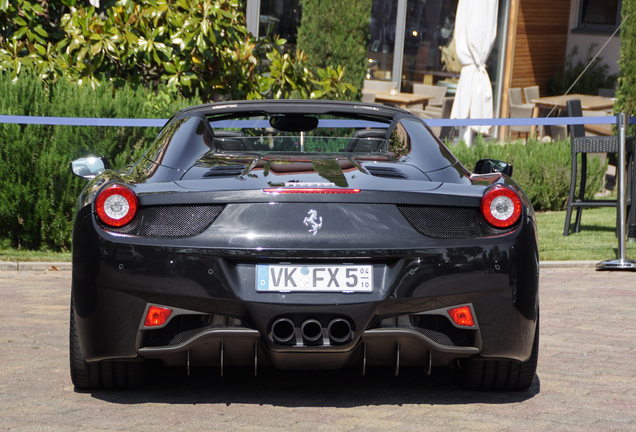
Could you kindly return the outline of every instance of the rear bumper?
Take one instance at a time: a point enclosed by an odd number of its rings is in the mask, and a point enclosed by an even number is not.
[[[74,230],[73,271],[73,292],[81,350],[85,360],[156,358],[171,364],[270,364],[282,368],[333,368],[362,361],[368,364],[395,364],[397,355],[401,364],[427,364],[432,355],[432,364],[445,364],[454,358],[476,356],[524,361],[530,356],[538,308],[538,259],[535,225],[526,218],[514,232],[495,238],[454,241],[431,240],[417,248],[356,250],[339,248],[293,251],[280,249],[214,248],[163,239],[134,239],[110,234],[100,229],[90,214],[77,219]],[[266,262],[279,262],[284,259],[335,262],[363,262],[373,264],[376,284],[372,293],[260,293],[256,291],[255,264]],[[420,330],[389,324],[396,317],[414,317],[455,306],[467,304],[472,307],[478,325],[468,330],[462,344],[441,344]],[[333,319],[345,319],[352,327],[351,337],[340,343],[302,343],[302,336],[287,344],[277,343],[272,337],[272,323],[281,317],[289,318],[297,329],[308,319],[315,319],[325,329]],[[166,306],[200,318],[203,324],[183,340],[161,339],[142,326],[145,314],[150,304]],[[208,325],[216,315],[241,322],[240,326],[212,328]],[[172,336],[180,333],[176,326]]]
[[[419,333],[404,329],[376,329],[366,330],[353,348],[346,351],[307,349],[292,349],[284,351],[272,351],[262,340],[259,332],[251,329],[239,330],[211,330],[203,332],[184,343],[173,347],[140,348],[138,354],[149,359],[160,359],[170,366],[251,366],[268,365],[283,369],[335,369],[348,365],[356,364],[364,366],[389,365],[399,368],[400,365],[409,366],[428,366],[428,361],[432,365],[446,365],[455,358],[471,356],[480,353],[477,347],[455,347],[438,344]]]

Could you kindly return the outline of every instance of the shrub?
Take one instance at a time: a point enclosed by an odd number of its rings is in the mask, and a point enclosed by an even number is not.
[[[614,108],[614,112],[625,112],[631,115],[636,115],[636,0],[623,0],[622,5],[622,19],[625,20],[621,28],[621,51],[619,63],[620,73],[616,95],[616,102]],[[633,135],[633,124],[628,133]]]
[[[598,95],[598,88],[614,88],[618,76],[609,73],[610,68],[606,63],[602,63],[602,57],[598,57],[592,62],[593,57],[592,53],[597,44],[592,43],[589,47],[584,61],[578,61],[575,65],[572,60],[578,52],[578,47],[574,46],[571,51],[566,57],[564,69],[557,71],[554,77],[548,78],[547,89],[547,95],[564,95],[585,69],[587,65],[591,63],[589,67],[570,91],[569,94],[579,94]]]
[[[76,198],[86,183],[70,174],[68,167],[70,160],[92,154],[107,156],[117,169],[138,159],[157,133],[157,128],[63,126],[0,124],[0,239],[9,239],[11,246],[18,248],[64,250],[69,248],[73,209]],[[14,83],[8,73],[0,73],[0,112],[10,115],[127,118],[167,118],[179,109],[201,102],[196,99],[185,100],[168,91],[157,94],[139,89],[135,91],[125,87],[117,91],[109,83],[98,87],[77,86],[61,81],[45,87],[38,77],[26,74]],[[452,148],[453,153],[470,169],[478,159],[489,157],[514,163],[514,179],[523,187],[536,210],[561,210],[568,195],[570,154],[568,141],[546,144],[530,140],[529,144],[513,143],[506,145],[488,144],[477,138],[475,146],[469,148],[462,144]],[[588,195],[592,195],[601,188],[604,168],[597,159],[588,165]]]
[[[71,0],[55,0],[43,7],[31,0],[12,0],[0,3],[0,21],[4,38],[0,42],[0,68],[11,70],[14,77],[19,75],[22,69],[34,70],[40,77],[55,79],[65,77],[75,81],[98,83],[105,80],[116,82],[118,86],[137,84],[156,87],[161,84],[175,87],[190,97],[197,89],[209,100],[215,95],[231,94],[241,98],[258,97],[258,83],[255,75],[258,57],[264,45],[247,33],[244,16],[237,0],[161,0],[125,0],[105,1],[98,10],[86,2]],[[53,20],[49,19],[49,10],[58,11]]]
[[[316,71],[309,71],[304,53],[281,53],[284,39],[256,38],[247,31],[242,2],[238,0],[111,0],[103,2],[99,9],[75,0],[54,0],[42,3],[46,8],[31,0],[0,0],[0,70],[8,70],[16,80],[25,71],[33,72],[45,80],[56,81],[62,78],[81,83],[89,83],[94,87],[103,82],[111,82],[120,87],[128,85],[155,89],[165,86],[189,97],[197,94],[206,101],[225,99],[245,99],[311,97],[312,91],[319,90],[320,97],[350,98],[357,89],[338,85],[334,89],[330,83],[340,78],[337,65],[325,67],[328,81]]]
[[[367,67],[366,58],[372,0],[350,0],[346,2],[339,0],[302,0],[302,20],[298,32],[298,48],[304,51],[308,57],[308,67],[313,71],[330,66],[342,65],[345,70],[344,81],[357,89],[361,89]]]
[[[156,128],[61,126],[0,124],[0,189],[2,193],[0,200],[0,238],[9,239],[12,246],[33,249],[48,248],[59,251],[69,248],[72,216],[75,201],[86,182],[75,177],[69,171],[69,162],[79,157],[94,154],[108,157],[115,167],[121,167],[139,158],[145,148],[158,132]],[[167,118],[180,108],[194,104],[198,100],[160,99],[154,94],[139,89],[135,92],[126,86],[115,93],[112,85],[106,84],[96,88],[72,85],[63,80],[45,88],[39,78],[26,74],[14,83],[8,73],[0,73],[0,113],[8,115],[124,118]]]
[[[469,147],[461,143],[451,149],[454,155],[469,169],[473,169],[479,159],[488,158],[497,159],[513,164],[513,179],[522,187],[536,211],[555,211],[564,209],[566,204],[569,192],[571,156],[569,141],[565,141],[546,143],[530,140],[525,144],[520,141],[502,145],[495,143],[485,143],[481,140],[476,140],[476,146]],[[590,198],[602,189],[606,168],[598,158],[589,158],[586,188],[586,198]]]

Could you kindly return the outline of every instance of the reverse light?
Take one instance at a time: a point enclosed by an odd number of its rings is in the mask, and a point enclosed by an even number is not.
[[[486,192],[481,202],[481,212],[486,221],[493,226],[500,228],[507,228],[515,224],[518,220],[521,214],[522,203],[519,197],[513,190],[506,186],[501,185],[497,185]]]
[[[144,324],[144,326],[148,327],[159,326],[164,324],[168,319],[172,313],[172,309],[155,306],[151,306],[148,311]]]
[[[359,189],[346,189],[324,188],[291,188],[287,189],[283,188],[267,188],[262,191],[273,194],[356,194],[362,191]]]
[[[474,327],[474,321],[472,315],[471,310],[469,306],[462,306],[450,309],[447,311],[452,320],[459,326],[463,326]]]
[[[98,217],[103,223],[112,227],[120,227],[125,225],[132,221],[137,212],[138,206],[138,200],[136,195],[126,186],[119,184],[114,184],[101,191],[96,200],[95,206]]]

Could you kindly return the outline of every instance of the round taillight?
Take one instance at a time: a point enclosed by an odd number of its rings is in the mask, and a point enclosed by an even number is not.
[[[499,228],[506,228],[515,224],[518,220],[521,214],[522,205],[519,196],[511,188],[501,185],[497,185],[486,192],[481,202],[481,212],[486,221],[493,226]]]
[[[109,226],[116,227],[120,227],[125,225],[132,221],[137,212],[138,204],[138,200],[135,194],[127,187],[119,184],[115,184],[102,190],[98,196],[95,205],[97,214],[100,221]]]

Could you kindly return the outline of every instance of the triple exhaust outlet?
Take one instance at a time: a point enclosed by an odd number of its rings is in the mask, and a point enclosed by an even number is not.
[[[350,323],[345,319],[337,318],[330,321],[326,329],[326,333],[331,343],[341,344],[346,342],[352,337],[352,329]],[[274,341],[280,344],[287,344],[294,341],[296,330],[294,323],[289,318],[278,318],[272,325],[272,337]],[[310,343],[319,343],[323,337],[323,328],[321,323],[315,319],[306,319],[300,327],[300,333],[304,341]]]

